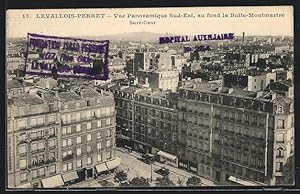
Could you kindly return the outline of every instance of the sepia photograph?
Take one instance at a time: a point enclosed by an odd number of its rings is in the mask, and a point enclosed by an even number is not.
[[[191,188],[227,186],[244,187],[291,186],[295,184],[294,77],[294,6],[227,6],[223,7],[191,7],[121,8],[41,9],[8,9],[6,16],[6,167],[7,190],[65,189],[146,188],[176,187]]]

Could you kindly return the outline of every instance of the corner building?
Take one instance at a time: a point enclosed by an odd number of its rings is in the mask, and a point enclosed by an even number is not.
[[[192,89],[182,88],[179,91],[178,108],[178,145],[179,167],[185,168],[207,178],[226,185],[230,184],[237,185],[268,185],[293,184],[294,144],[294,107],[292,99],[282,96],[277,96],[271,92],[265,92],[259,93],[244,91],[227,91],[203,85],[201,87]]]
[[[41,181],[46,178],[60,173],[60,164],[59,155],[60,151],[59,146],[60,127],[59,116],[58,101],[54,94],[50,92],[44,92],[46,93],[30,94],[25,94],[12,96],[8,96],[7,145],[8,184],[8,188],[34,188],[41,187]]]

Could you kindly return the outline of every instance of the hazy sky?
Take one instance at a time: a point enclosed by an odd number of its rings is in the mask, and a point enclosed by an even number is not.
[[[28,10],[11,10],[7,11],[7,37],[25,37],[28,32],[33,33],[39,33],[47,35],[66,36],[98,36],[128,32],[138,32],[143,31],[161,33],[195,35],[209,33],[226,33],[233,32],[238,36],[244,32],[248,35],[276,35],[293,36],[293,6],[267,6],[265,7],[209,7],[187,8],[137,8],[131,9],[127,8],[119,9],[68,9]],[[36,18],[38,14],[84,14],[82,13],[99,14],[105,14],[105,18],[85,18],[77,19],[63,18]],[[219,17],[207,17],[208,12],[210,14],[216,14],[220,13],[221,17],[224,12],[230,16],[231,13],[240,14],[246,14],[250,13],[259,14],[284,14],[284,17],[227,17],[229,18]],[[114,14],[144,14],[167,14],[168,18],[156,19],[158,18],[137,18],[133,19],[127,18],[114,18]],[[196,17],[194,18],[169,18],[170,14],[177,14],[179,13],[183,14],[185,13],[189,14],[193,13]],[[155,22],[155,24],[143,25],[145,24],[135,25],[130,25],[129,20],[134,22],[143,21]],[[204,14],[205,17],[197,17],[198,14]],[[27,13],[31,18],[25,18]]]

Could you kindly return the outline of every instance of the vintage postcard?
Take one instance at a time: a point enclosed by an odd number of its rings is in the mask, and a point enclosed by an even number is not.
[[[204,186],[271,186],[294,185],[295,180],[294,147],[295,143],[294,128],[294,26],[292,6],[258,6],[234,7],[133,8],[105,9],[51,9],[7,10],[7,39],[6,74],[7,86],[6,171],[7,189],[38,189],[117,188],[192,187],[200,189]]]

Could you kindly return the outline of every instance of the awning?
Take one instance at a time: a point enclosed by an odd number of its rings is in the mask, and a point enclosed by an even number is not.
[[[64,185],[63,179],[62,179],[61,175],[58,175],[54,176],[44,179],[41,181],[43,186],[43,188],[53,188],[58,187]]]
[[[79,177],[77,173],[78,172],[73,171],[75,172],[72,172],[65,174],[62,175],[63,180],[65,183],[70,181],[78,179]]]
[[[15,188],[32,188],[32,187],[31,183],[25,183],[27,184],[20,185]]]
[[[249,181],[247,181],[237,178],[233,176],[231,176],[227,179],[229,180],[245,186],[258,186],[260,185]]]
[[[111,161],[106,162],[107,168],[110,170],[115,168],[121,164],[121,160],[117,155],[116,159],[115,159]]]
[[[174,160],[178,157],[177,156],[167,153],[163,151],[159,151],[158,153],[157,151],[157,155],[161,156],[165,158],[167,158],[173,161]]]
[[[124,135],[120,135],[121,138],[127,140],[131,140],[131,138],[127,136]]]
[[[107,171],[108,169],[105,163],[100,163],[102,164],[99,164],[95,166],[97,173],[100,173],[104,171]]]

